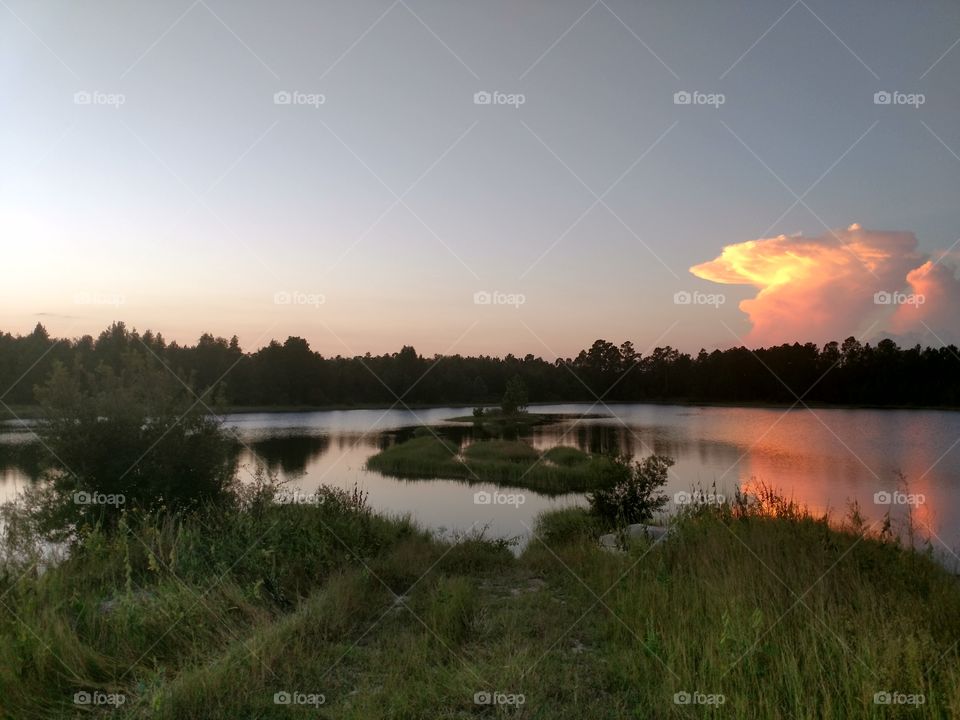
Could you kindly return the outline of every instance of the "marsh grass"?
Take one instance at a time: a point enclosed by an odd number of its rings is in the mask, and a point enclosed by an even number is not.
[[[368,469],[393,477],[410,478],[460,479],[471,483],[486,482],[532,489],[548,494],[579,492],[605,487],[609,482],[608,467],[611,461],[604,456],[592,455],[571,447],[554,447],[543,454],[524,441],[496,439],[474,441],[461,452],[450,440],[430,435],[421,435],[392,446],[371,457],[367,462]]]
[[[262,502],[214,517],[143,517],[112,537],[90,533],[65,561],[40,573],[7,564],[0,589],[0,716],[12,718],[106,717],[180,719],[315,717],[347,719],[492,717],[681,718],[702,715],[742,718],[945,718],[960,714],[960,590],[956,579],[925,554],[849,518],[816,517],[771,491],[762,496],[738,496],[725,505],[692,507],[675,516],[670,537],[656,546],[641,538],[621,554],[596,547],[597,521],[579,508],[541,515],[535,537],[520,557],[478,533],[463,537],[454,545],[437,541],[404,520],[380,518],[367,510],[361,497],[335,493],[322,503],[280,506]],[[94,689],[123,693],[128,700],[118,709],[75,707],[73,692]],[[274,695],[282,691],[323,694],[318,708],[275,705]],[[523,694],[525,703],[507,708],[474,704],[481,692]],[[677,693],[723,695],[722,707],[677,705]],[[875,705],[874,694],[923,695],[922,706]]]

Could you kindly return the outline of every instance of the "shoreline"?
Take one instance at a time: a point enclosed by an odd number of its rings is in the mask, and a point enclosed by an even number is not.
[[[761,409],[802,410],[806,408],[847,410],[960,412],[960,406],[896,405],[882,405],[847,403],[830,403],[811,401],[801,403],[764,401],[697,401],[678,399],[665,400],[646,399],[642,400],[611,400],[600,403],[588,400],[561,400],[530,402],[528,408],[544,407],[555,405],[572,405],[593,406],[602,410],[603,406],[642,405],[741,409]],[[386,403],[333,404],[304,406],[286,405],[244,406],[229,406],[213,409],[220,415],[255,414],[287,414],[360,410],[377,410],[400,409],[423,410],[447,408],[497,407],[497,403],[447,403],[406,403],[402,406]],[[0,421],[34,420],[40,417],[40,406],[30,405],[0,408]]]

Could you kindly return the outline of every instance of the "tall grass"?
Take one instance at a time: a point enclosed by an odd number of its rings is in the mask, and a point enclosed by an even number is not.
[[[584,510],[568,509],[543,515],[525,552],[515,558],[503,544],[473,534],[452,545],[434,540],[403,519],[385,519],[368,512],[362,497],[324,490],[317,504],[282,505],[258,500],[219,515],[129,517],[121,532],[108,536],[91,532],[66,560],[42,573],[6,564],[0,590],[0,715],[6,719],[105,716],[125,718],[442,718],[475,717],[681,718],[705,715],[740,718],[942,718],[960,715],[960,586],[928,553],[917,552],[886,533],[868,533],[855,521],[816,517],[775,493],[738,497],[726,505],[690,508],[673,519],[673,531],[657,545],[641,538],[623,554],[601,550],[594,539],[601,528]],[[119,708],[76,707],[72,693],[92,689],[123,694],[127,701]],[[283,692],[322,697],[317,706],[287,706],[273,700]],[[883,695],[924,701],[916,705],[877,704]],[[476,704],[490,696],[518,700],[522,705]],[[682,704],[683,698],[721,700],[723,705]]]

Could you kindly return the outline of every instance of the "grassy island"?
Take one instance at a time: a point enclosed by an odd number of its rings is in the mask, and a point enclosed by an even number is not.
[[[566,446],[554,447],[542,453],[525,441],[495,439],[474,441],[462,451],[450,440],[427,433],[390,447],[369,458],[367,468],[386,475],[403,478],[459,479],[469,482],[486,482],[508,484],[549,493],[584,492],[606,485],[604,469],[609,462],[607,458]]]

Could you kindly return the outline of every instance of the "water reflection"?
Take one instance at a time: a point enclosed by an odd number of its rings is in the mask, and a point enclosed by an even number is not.
[[[261,462],[270,475],[281,474],[288,478],[296,478],[306,474],[308,468],[330,449],[330,437],[326,435],[279,435],[250,441],[248,447]]]
[[[894,519],[905,517],[908,506],[876,504],[875,494],[901,489],[900,472],[907,478],[909,493],[923,495],[925,502],[912,507],[916,519],[945,553],[960,547],[960,413],[933,411],[891,411],[820,409],[703,408],[660,405],[625,404],[611,406],[609,416],[519,429],[516,433],[542,450],[561,443],[594,453],[616,449],[639,457],[654,452],[675,458],[668,493],[716,484],[720,492],[730,494],[753,481],[777,488],[814,511],[844,514],[849,502],[857,502],[868,522],[879,522],[889,509]],[[446,419],[470,413],[470,408],[437,408],[426,410],[362,410],[287,414],[251,413],[227,418],[247,445],[240,458],[250,469],[259,462],[297,488],[309,493],[322,483],[348,488],[356,484],[370,492],[371,505],[383,511],[410,514],[430,527],[462,528],[490,523],[490,532],[503,536],[525,535],[540,509],[584,501],[580,494],[551,498],[524,490],[526,502],[518,507],[477,506],[472,494],[487,487],[448,481],[400,481],[364,471],[365,460],[380,449],[409,438],[420,424],[440,424],[439,432],[460,446],[473,441],[482,433],[472,426],[451,424]],[[9,430],[0,434],[0,495],[8,498],[38,473],[44,456],[41,446],[26,444],[30,434]],[[589,409],[585,405],[546,406],[543,411],[575,414]]]

